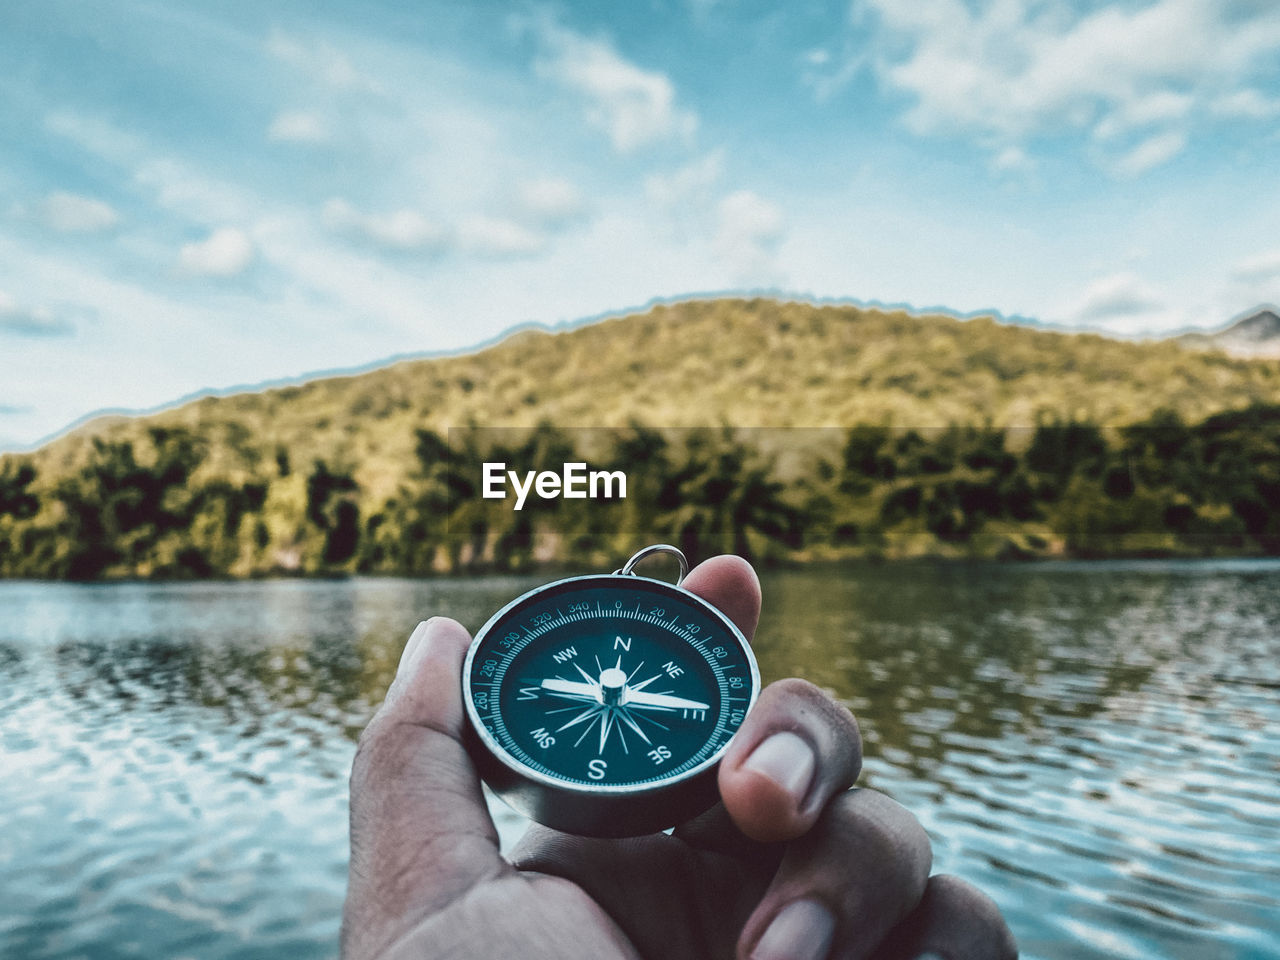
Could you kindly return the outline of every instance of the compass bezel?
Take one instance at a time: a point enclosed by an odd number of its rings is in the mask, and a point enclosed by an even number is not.
[[[732,740],[732,735],[714,752],[696,765],[682,772],[641,784],[584,784],[548,775],[529,766],[508,751],[487,728],[474,702],[472,687],[472,671],[477,654],[495,626],[517,608],[535,603],[543,594],[571,592],[576,589],[641,587],[647,592],[693,606],[723,628],[738,648],[749,669],[750,680],[745,713],[750,713],[760,691],[759,669],[750,645],[740,630],[723,612],[698,595],[664,580],[632,574],[615,573],[587,575],[562,579],[540,586],[513,599],[490,617],[477,632],[467,652],[462,671],[462,689],[469,727],[488,755],[498,761],[500,768],[488,765],[485,778],[492,788],[509,799],[524,797],[525,802],[515,804],[545,824],[545,819],[528,808],[545,808],[545,797],[531,804],[527,787],[531,785],[555,792],[569,798],[605,798],[646,800],[703,779],[716,768]]]

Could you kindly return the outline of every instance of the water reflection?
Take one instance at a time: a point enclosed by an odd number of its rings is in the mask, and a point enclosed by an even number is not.
[[[960,873],[990,891],[1006,910],[1028,956],[1274,957],[1273,918],[1280,907],[1280,704],[1278,566],[1232,563],[849,568],[776,573],[765,577],[766,611],[756,646],[765,678],[806,675],[855,709],[866,740],[866,780],[912,807],[934,837],[936,869]],[[97,586],[0,583],[0,887],[12,893],[0,909],[0,953],[6,956],[331,956],[345,878],[346,781],[354,740],[390,683],[404,638],[421,617],[445,611],[473,628],[534,580],[506,577],[422,582],[384,580]],[[519,820],[501,810],[505,835],[518,831]]]

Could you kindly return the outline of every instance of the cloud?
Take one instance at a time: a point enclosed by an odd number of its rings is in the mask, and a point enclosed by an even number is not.
[[[482,257],[497,259],[509,259],[531,256],[541,252],[545,245],[544,237],[522,225],[507,219],[475,215],[465,218],[458,227],[458,242],[464,251]]]
[[[1133,273],[1125,272],[1110,275],[1096,280],[1087,287],[1074,314],[1076,321],[1084,323],[1106,325],[1152,315],[1165,308],[1164,302],[1152,289]]]
[[[1234,279],[1247,283],[1264,283],[1270,281],[1280,281],[1280,249],[1276,249],[1246,259],[1237,264],[1231,272]]]
[[[1063,0],[1012,0],[973,4],[958,0],[920,0],[909,5],[886,0],[858,0],[856,13],[873,13],[873,44],[889,52],[874,62],[882,84],[910,98],[905,120],[919,134],[962,133],[999,150],[1037,136],[1055,136],[1065,132],[1089,132],[1122,155],[1116,171],[1131,175],[1169,159],[1198,116],[1214,108],[1254,114],[1266,102],[1248,94],[1252,79],[1266,71],[1280,53],[1280,6],[1267,3],[1222,3],[1217,0],[1150,0],[1144,3],[1091,5],[1083,11]],[[1144,141],[1136,146],[1123,140],[1130,133],[1140,133]]]
[[[53,230],[64,233],[94,233],[108,230],[117,225],[120,217],[114,208],[102,201],[73,193],[58,191],[49,195],[41,206],[42,219]]]
[[[1171,122],[1181,121],[1188,116],[1194,104],[1194,99],[1186,94],[1167,91],[1158,91],[1149,95],[1133,98],[1119,103],[1111,113],[1097,123],[1093,129],[1093,136],[1099,140],[1112,140],[1131,131]]]
[[[717,206],[717,228],[713,243],[714,250],[733,270],[735,282],[748,286],[770,286],[781,282],[775,258],[783,236],[784,218],[779,207],[748,189],[726,195]]]
[[[605,40],[588,38],[558,25],[543,22],[537,31],[542,52],[535,62],[535,69],[541,75],[580,95],[586,101],[588,122],[605,132],[618,153],[630,153],[640,148],[667,141],[690,142],[699,123],[694,112],[677,106],[674,85],[664,73],[644,69],[626,60]]]
[[[544,178],[521,183],[518,190],[517,206],[522,215],[529,220],[550,229],[560,228],[584,216],[586,212],[586,205],[580,190],[569,181],[558,178]]]
[[[684,207],[691,203],[705,200],[714,186],[722,179],[724,167],[724,150],[718,149],[692,161],[667,174],[655,174],[646,178],[644,186],[646,195],[650,202],[662,207],[674,210]]]
[[[268,129],[268,139],[277,142],[284,142],[317,144],[327,142],[332,135],[324,118],[314,112],[300,111],[287,111],[279,114],[274,118]]]
[[[135,136],[95,116],[68,111],[59,111],[48,114],[45,119],[45,128],[50,132],[66,139],[84,151],[113,163],[124,163],[137,156],[142,150],[142,141]]]
[[[420,250],[437,251],[446,246],[447,234],[443,228],[418,211],[406,208],[376,213],[367,213],[358,210],[345,200],[334,198],[324,205],[323,220],[330,229],[367,240],[388,249],[404,251]]]
[[[336,89],[375,92],[379,91],[378,85],[366,74],[357,69],[346,54],[325,42],[305,39],[274,31],[267,42],[267,50],[273,57],[294,67],[310,78],[321,81]]]
[[[1137,176],[1165,163],[1181,152],[1187,144],[1187,135],[1178,130],[1154,135],[1140,143],[1117,160],[1114,165],[1114,170],[1122,176],[1131,177]]]
[[[1034,169],[1035,163],[1020,146],[1009,146],[1000,151],[991,161],[991,168],[999,173],[1022,173]]]
[[[1232,92],[1213,101],[1210,105],[1210,109],[1215,115],[1235,119],[1257,120],[1266,119],[1280,115],[1280,98],[1268,98],[1252,87]]]
[[[845,88],[866,64],[866,55],[855,51],[847,46],[837,57],[826,47],[813,48],[801,56],[801,82],[812,90],[816,102],[824,103]]]
[[[205,240],[184,245],[180,251],[180,262],[184,269],[196,274],[218,277],[230,277],[241,273],[253,259],[254,247],[248,236],[241,230],[229,226],[215,229]]]
[[[75,325],[67,315],[44,306],[31,307],[22,305],[4,291],[0,291],[0,335],[24,338],[49,338],[69,336],[75,333]]]

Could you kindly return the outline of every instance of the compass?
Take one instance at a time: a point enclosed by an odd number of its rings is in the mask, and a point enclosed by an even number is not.
[[[473,753],[484,781],[517,810],[553,828],[581,835],[603,837],[633,836],[665,829],[706,810],[718,799],[715,768],[754,703],[760,687],[757,663],[742,633],[721,611],[680,585],[689,567],[682,553],[672,546],[656,545],[641,550],[614,574],[571,577],[534,589],[503,606],[476,634],[465,660],[462,682]],[[633,573],[638,562],[659,552],[676,556],[682,573],[675,584]]]

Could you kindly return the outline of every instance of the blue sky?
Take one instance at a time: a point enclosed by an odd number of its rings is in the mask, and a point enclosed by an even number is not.
[[[95,409],[153,407],[192,393],[370,363],[399,353],[466,348],[522,322],[560,323],[694,293],[763,289],[798,296],[981,310],[1133,334],[1216,324],[1280,295],[1280,7],[1272,0],[995,0],[864,0],[773,5],[722,0],[620,4],[364,3],[109,3],[14,0],[0,8],[0,449],[28,445]]]

